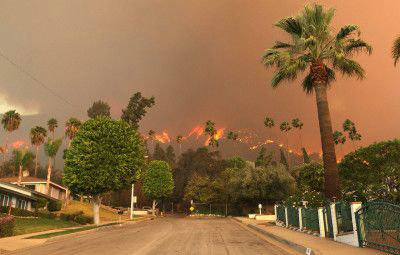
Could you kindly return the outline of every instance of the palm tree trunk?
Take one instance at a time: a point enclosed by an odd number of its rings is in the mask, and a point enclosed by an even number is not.
[[[47,190],[47,194],[50,196],[51,195],[50,192],[50,186],[51,172],[52,168],[51,170],[51,159],[49,156],[48,163],[48,168],[47,181],[46,186]]]
[[[289,152],[288,137],[288,131],[286,131],[286,136],[287,150],[287,155],[288,167],[290,170],[290,159]]]
[[[37,177],[38,171],[38,159],[39,151],[39,147],[37,144],[36,149],[35,164],[35,177]]]
[[[19,168],[18,182],[18,186],[20,186],[22,181],[22,177],[23,173],[22,174],[23,170],[22,172],[22,166],[20,163]]]
[[[314,84],[318,114],[322,147],[324,168],[325,172],[325,196],[330,199],[334,198],[339,199],[341,198],[340,185],[338,172],[333,134],[329,108],[326,90],[326,83],[319,81],[320,82],[315,81]]]

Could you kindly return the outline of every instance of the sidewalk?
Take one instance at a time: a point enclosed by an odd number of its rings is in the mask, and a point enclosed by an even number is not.
[[[49,238],[41,239],[25,239],[32,236],[51,233],[67,230],[75,229],[87,226],[92,226],[90,225],[82,225],[82,226],[67,228],[62,228],[51,230],[20,235],[10,237],[0,238],[0,254],[2,254],[13,251],[17,250],[31,247],[43,244],[52,239],[56,239],[62,237],[70,235],[79,235],[86,232],[95,231],[96,229],[87,230],[75,233],[58,236]],[[152,219],[152,217],[143,217],[143,219],[138,219],[134,221],[124,220],[120,222],[123,224],[134,224]],[[108,221],[100,224],[102,225],[106,225],[110,223],[116,223],[116,221]]]
[[[264,234],[276,240],[289,245],[290,246],[296,246],[295,249],[302,247],[303,249],[307,248],[311,248],[314,254],[329,255],[381,255],[386,254],[372,249],[366,248],[359,248],[344,244],[333,241],[327,238],[323,238],[287,229],[287,228],[277,226],[269,224],[265,221],[259,221],[242,217],[236,217],[235,219]]]

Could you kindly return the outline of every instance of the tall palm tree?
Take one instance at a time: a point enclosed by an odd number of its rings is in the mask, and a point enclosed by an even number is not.
[[[228,131],[227,139],[232,140],[234,149],[235,151],[235,147],[236,141],[237,141],[239,137],[238,133],[236,133],[232,131],[230,131],[229,133]]]
[[[181,152],[181,148],[183,137],[182,135],[178,135],[176,138],[176,141],[179,146],[179,155]]]
[[[11,110],[3,114],[3,116],[1,122],[3,126],[3,127],[6,131],[6,134],[11,134],[11,133],[19,128],[21,122],[21,118],[20,114],[15,111],[17,110]],[[4,146],[6,153],[2,155],[4,155],[3,160],[5,160],[5,156],[8,150],[8,136],[10,135],[7,135],[5,140],[5,144]]]
[[[57,119],[53,118],[49,119],[47,123],[49,132],[53,133],[52,134],[52,138],[54,141],[55,137],[55,130],[58,126],[58,122]],[[56,168],[56,164],[55,157],[53,163],[54,168]]]
[[[69,142],[68,146],[70,146],[71,142],[75,136],[79,129],[81,125],[81,121],[75,118],[71,118],[67,121],[66,126],[65,136],[69,138]]]
[[[286,121],[285,121],[280,124],[280,129],[283,133],[284,131],[286,135],[286,140],[287,154],[288,166],[290,169],[290,161],[289,148],[289,144],[288,133],[291,129],[290,123]]]
[[[365,51],[371,55],[373,48],[360,38],[360,31],[357,25],[346,25],[335,34],[331,24],[334,14],[334,9],[325,9],[320,5],[316,4],[305,7],[303,12],[294,17],[288,17],[279,21],[276,26],[289,34],[290,41],[286,43],[279,41],[271,48],[267,49],[263,57],[263,64],[268,67],[275,66],[276,71],[272,79],[272,86],[277,87],[285,80],[294,81],[299,73],[309,70],[302,84],[304,90],[308,95],[315,90],[318,113],[325,173],[325,194],[327,198],[341,198],[339,178],[337,166],[332,127],[327,97],[327,89],[335,79],[335,70],[350,77],[354,76],[360,79],[364,78],[364,71],[359,63],[351,59],[356,52]]]
[[[205,131],[208,135],[209,136],[208,141],[208,146],[213,147],[211,148],[218,147],[219,145],[219,143],[217,139],[215,139],[215,135],[217,134],[217,130],[215,128],[215,122],[208,120],[206,123],[205,127]]]
[[[394,42],[393,46],[392,47],[392,56],[394,60],[394,65],[396,66],[397,63],[400,58],[400,36],[398,36]]]
[[[52,163],[52,159],[54,159],[57,154],[60,147],[62,143],[62,139],[53,140],[49,138],[47,142],[44,145],[44,149],[45,153],[48,158],[48,165],[47,184],[46,183],[47,190],[47,194],[50,195],[51,195],[50,188],[50,184],[52,168],[51,161]]]
[[[299,135],[300,145],[300,149],[303,149],[302,137],[301,133],[302,127],[303,129],[303,124],[300,120],[299,118],[294,118],[291,123],[293,127],[299,130]]]
[[[43,127],[39,126],[35,126],[37,127],[31,129],[30,132],[31,143],[36,147],[35,164],[35,175],[37,178],[38,168],[38,164],[39,150],[39,146],[41,146],[44,142],[44,140],[47,135],[47,130]]]
[[[18,150],[14,150],[15,156],[16,165],[18,168],[19,169],[18,180],[17,184],[20,185],[21,185],[23,172],[23,169],[27,167],[28,165],[32,160],[35,156],[32,152],[26,149],[16,149]]]

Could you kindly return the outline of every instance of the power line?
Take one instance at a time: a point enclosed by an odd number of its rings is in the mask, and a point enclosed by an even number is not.
[[[54,91],[47,86],[41,81],[15,62],[5,55],[0,51],[0,56],[5,59],[5,60],[11,64],[16,68],[34,81],[38,84],[43,88],[58,98],[62,101],[70,106],[76,110],[78,110],[80,113],[81,109],[80,108],[70,103],[70,102]]]

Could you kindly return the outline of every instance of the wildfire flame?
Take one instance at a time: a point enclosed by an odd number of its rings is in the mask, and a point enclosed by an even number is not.
[[[192,135],[196,135],[196,139],[197,139],[202,135],[204,134],[204,128],[202,126],[198,125],[197,126],[193,128],[189,134],[182,139],[185,140],[192,136]]]
[[[18,140],[14,142],[9,146],[12,148],[16,149],[24,145],[26,145],[26,147],[28,146],[26,142],[21,140]]]
[[[217,140],[223,139],[223,135],[224,135],[225,128],[220,128],[220,130],[219,128],[214,136],[214,139]],[[204,144],[204,146],[208,146],[208,145],[210,141],[210,137],[208,137]]]
[[[170,139],[169,134],[165,131],[164,131],[160,134],[155,134],[154,138],[155,140],[164,144],[165,143],[170,143],[171,140]]]

